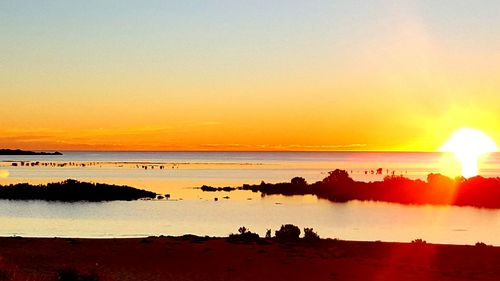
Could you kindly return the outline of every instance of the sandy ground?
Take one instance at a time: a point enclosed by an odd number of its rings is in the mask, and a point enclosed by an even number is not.
[[[72,268],[84,272],[96,272],[101,280],[201,280],[205,281],[216,280],[316,280],[500,280],[500,247],[439,245],[427,244],[422,245],[398,243],[362,242],[323,240],[313,244],[301,242],[293,244],[283,244],[268,239],[257,243],[230,243],[222,238],[200,238],[185,236],[136,239],[76,239],[54,238],[0,238],[0,263],[16,271],[18,275],[37,277],[31,280],[54,280],[55,273],[65,268]]]

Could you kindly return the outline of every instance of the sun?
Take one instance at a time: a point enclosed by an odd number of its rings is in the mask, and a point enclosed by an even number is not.
[[[440,149],[440,151],[453,153],[462,166],[462,175],[466,178],[472,177],[478,175],[478,164],[480,157],[487,154],[498,150],[496,143],[491,138],[481,131],[477,129],[467,128],[461,128],[454,133],[450,138]]]

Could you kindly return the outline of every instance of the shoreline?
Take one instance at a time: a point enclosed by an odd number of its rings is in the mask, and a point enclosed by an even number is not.
[[[149,239],[185,239],[189,237],[200,240],[223,240],[229,238],[226,236],[217,236],[201,235],[188,233],[180,236],[172,235],[147,235],[113,236],[83,236],[79,237],[73,236],[28,236],[12,234],[14,235],[0,235],[0,240],[9,239],[17,239],[22,240],[22,239],[45,240],[49,239],[60,240],[83,240],[81,241],[90,240],[126,240]],[[399,244],[405,245],[406,244],[415,244],[414,240],[423,240],[425,245],[446,246],[469,247],[477,247],[479,243],[486,247],[499,248],[500,250],[500,245],[485,243],[482,241],[477,241],[469,244],[463,243],[429,242],[428,240],[417,237],[411,241],[405,241],[373,240],[358,240],[346,239],[331,237],[325,237],[321,236],[320,241],[323,243],[335,241],[335,242],[358,243],[366,243]],[[274,237],[270,238],[266,238],[262,236],[259,236],[260,241],[263,241],[279,243]],[[303,236],[296,243],[307,245],[307,241],[303,241]],[[240,243],[248,243],[244,241]]]
[[[79,272],[96,274],[100,280],[282,280],[468,280],[495,280],[500,274],[500,247],[440,244],[352,241],[325,239],[313,242],[303,241],[283,243],[275,240],[262,238],[254,241],[236,242],[220,237],[203,237],[191,235],[177,237],[116,238],[112,239],[0,237],[0,260],[4,267],[15,270],[17,275],[28,276],[35,276],[41,280],[53,280],[54,276],[62,270],[70,269]]]

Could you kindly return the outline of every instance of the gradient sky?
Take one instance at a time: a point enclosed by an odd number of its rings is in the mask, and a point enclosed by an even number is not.
[[[327,0],[207,1],[28,1],[0,1],[0,147],[32,149],[203,150],[396,150],[435,151],[459,127],[479,128],[500,142],[500,4],[496,1],[434,1],[331,1]]]

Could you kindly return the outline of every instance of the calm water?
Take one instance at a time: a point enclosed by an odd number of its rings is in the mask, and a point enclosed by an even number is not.
[[[38,201],[25,202],[0,200],[0,235],[90,237],[121,237],[155,235],[178,235],[189,233],[204,235],[227,235],[243,225],[263,235],[267,229],[275,229],[284,223],[293,223],[302,227],[314,227],[321,236],[357,240],[409,241],[420,237],[430,242],[468,244],[480,241],[491,244],[500,245],[500,210],[437,206],[409,206],[372,202],[355,202],[336,204],[310,196],[300,197],[271,196],[262,198],[257,194],[245,191],[226,193],[205,193],[193,188],[206,184],[221,186],[248,183],[289,181],[293,176],[302,176],[311,182],[324,178],[329,170],[340,168],[348,170],[355,179],[362,180],[380,180],[387,174],[402,174],[411,178],[425,178],[429,172],[455,173],[460,169],[451,157],[437,153],[365,153],[281,152],[277,153],[233,152],[67,152],[62,156],[0,156],[0,184],[23,182],[40,183],[71,178],[82,180],[132,185],[161,193],[170,193],[173,200],[99,203],[50,203]],[[481,164],[481,175],[500,176],[500,154],[493,154]],[[48,164],[35,166],[20,165],[20,161],[36,161]],[[384,169],[384,175],[374,175],[370,172],[380,167]],[[12,166],[13,160],[19,166]],[[221,199],[228,194],[229,199]]]

